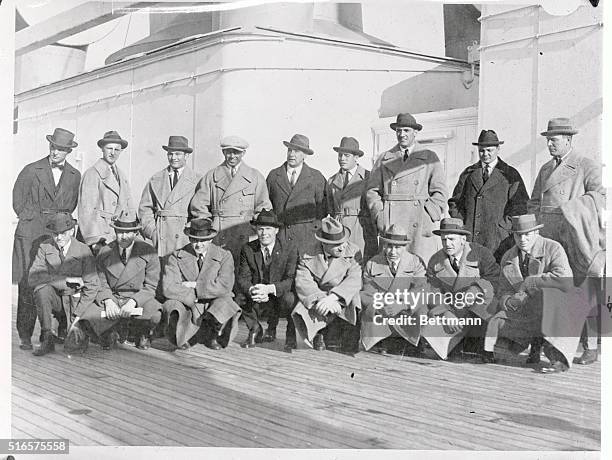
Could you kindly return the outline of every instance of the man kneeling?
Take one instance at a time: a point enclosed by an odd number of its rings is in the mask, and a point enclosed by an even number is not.
[[[52,216],[46,226],[53,238],[41,243],[29,272],[29,285],[33,287],[34,299],[41,328],[41,346],[32,353],[38,357],[54,351],[54,344],[58,340],[52,332],[52,315],[56,316],[61,324],[65,324],[83,312],[93,303],[100,286],[93,256],[89,248],[74,237],[75,220],[68,213],[59,213]]]
[[[208,219],[198,218],[187,224],[184,231],[189,238],[189,244],[171,254],[165,267],[162,282],[163,294],[167,299],[163,307],[168,319],[167,334],[169,341],[178,347],[186,349],[198,342],[203,343],[209,348],[217,350],[228,345],[236,333],[240,307],[233,301],[234,267],[232,253],[216,245],[211,241],[217,234]]]
[[[295,282],[298,298],[298,302],[292,314],[295,324],[298,347],[302,344],[320,351],[326,348],[325,340],[328,349],[352,352],[358,351],[359,330],[356,326],[360,307],[361,271],[360,263],[361,253],[357,246],[349,242],[350,230],[335,219],[328,216],[322,220],[321,229],[315,232],[315,237],[320,243],[314,247],[313,251],[302,255],[297,268]],[[320,332],[325,329],[326,339]]]
[[[91,305],[81,317],[81,321],[87,321],[95,334],[99,337],[102,348],[108,350],[114,343],[117,335],[112,333],[118,328],[120,340],[124,340],[128,337],[134,337],[136,348],[149,349],[152,332],[161,319],[161,304],[154,298],[160,273],[160,265],[156,250],[149,244],[136,238],[141,227],[139,220],[133,212],[124,212],[109,225],[115,230],[116,239],[100,250],[96,258],[96,264],[101,287],[96,299],[96,303]]]

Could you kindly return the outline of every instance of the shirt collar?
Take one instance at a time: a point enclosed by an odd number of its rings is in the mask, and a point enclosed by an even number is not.
[[[171,168],[173,167],[168,166],[168,173],[171,177],[174,173],[175,169]],[[180,167],[182,168],[177,168],[176,171],[177,171],[179,176],[181,175],[184,169],[184,167]]]
[[[261,252],[263,253],[266,247],[269,251],[271,255],[272,253],[275,245],[275,241],[272,242],[272,243],[266,246],[262,244],[261,245]]]
[[[568,156],[572,153],[573,147],[566,153],[566,154],[561,157],[559,157],[561,162],[565,161]]]
[[[351,176],[349,176],[350,178],[354,177],[355,174],[358,167],[358,164],[356,164],[353,168],[347,171],[346,172]],[[341,173],[343,172],[342,168],[341,170],[340,169]]]
[[[66,162],[65,158],[62,162],[56,164],[57,166],[64,167],[66,163]],[[54,165],[49,156],[49,163],[52,168]]]
[[[490,172],[491,170],[491,173],[496,166],[498,162],[498,158],[495,159],[495,160],[487,165],[483,162],[481,162],[483,170],[486,167],[484,166],[488,166]]]
[[[72,237],[67,243],[61,250],[64,256],[66,255],[70,247],[72,241]],[[58,248],[59,250],[59,247]]]
[[[234,167],[235,171],[237,172],[239,170],[242,163],[242,160],[239,164]],[[229,166],[226,162],[224,164],[227,169],[231,172],[232,168],[233,167]]]
[[[292,167],[287,164],[286,168],[288,174],[292,174],[291,173],[294,169],[298,175],[301,171],[304,164],[304,162],[302,162],[299,166],[295,167]]]

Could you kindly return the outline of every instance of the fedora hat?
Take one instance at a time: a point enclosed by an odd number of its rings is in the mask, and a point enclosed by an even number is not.
[[[408,113],[401,113],[397,115],[396,122],[390,124],[391,129],[395,131],[399,127],[409,127],[419,131],[422,129],[422,125],[418,123],[412,115]]]
[[[336,147],[333,147],[333,150],[340,153],[349,153],[360,157],[364,155],[363,151],[359,149],[359,143],[355,138],[351,137],[343,137],[340,142],[340,146]]]
[[[529,232],[533,230],[539,229],[545,226],[542,224],[538,224],[537,220],[534,214],[524,214],[526,215],[515,216],[511,217],[512,224],[511,233],[524,233]]]
[[[77,147],[78,143],[74,141],[74,134],[66,129],[60,128],[55,128],[53,135],[46,135],[46,139],[52,144],[58,147],[66,149],[72,149]]]
[[[251,224],[255,226],[267,226],[280,228],[282,225],[278,220],[276,214],[271,210],[262,210],[259,214],[256,219],[251,220]]]
[[[547,130],[539,134],[546,137],[560,134],[571,135],[577,134],[578,130],[573,127],[569,118],[560,117],[558,118],[553,118],[549,120]]]
[[[208,240],[212,239],[216,236],[218,232],[212,227],[212,220],[205,218],[196,218],[187,223],[184,229],[184,233],[189,237],[199,240]]]
[[[301,134],[295,134],[290,141],[283,141],[283,143],[286,147],[302,151],[303,152],[308,155],[313,155],[314,151],[309,148],[309,141],[308,137]]]
[[[77,221],[68,213],[61,212],[51,215],[47,222],[46,227],[49,230],[54,233],[62,233],[75,227]]]
[[[504,141],[500,141],[495,131],[493,130],[482,130],[480,134],[477,142],[472,143],[472,145],[485,146],[498,146],[504,143]]]
[[[315,232],[315,238],[323,243],[335,245],[346,242],[349,238],[351,233],[349,229],[334,218],[329,215],[321,220],[321,228]]]
[[[239,151],[244,152],[249,146],[248,142],[242,138],[238,136],[226,136],[220,141],[220,146],[222,150],[227,149],[233,149]]]
[[[141,229],[142,227],[138,218],[134,212],[130,211],[122,211],[120,215],[113,218],[110,224],[110,226],[116,230],[123,231],[136,231]]]
[[[186,137],[182,136],[169,136],[168,145],[163,145],[162,148],[168,152],[171,151],[181,151],[187,153],[192,153],[193,149],[188,146],[188,141]]]
[[[389,243],[396,245],[407,245],[409,242],[406,230],[400,225],[392,224],[380,235],[380,240]]]
[[[103,138],[97,141],[97,145],[101,148],[105,145],[109,143],[116,143],[120,144],[122,149],[126,148],[128,144],[127,140],[122,139],[118,132],[114,131],[109,131],[104,134]]]
[[[470,236],[471,232],[465,229],[462,219],[456,218],[443,218],[440,223],[440,229],[434,230],[433,229],[433,233],[437,235],[448,234],[454,234]]]

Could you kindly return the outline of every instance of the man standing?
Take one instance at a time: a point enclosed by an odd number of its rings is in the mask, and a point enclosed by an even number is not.
[[[36,309],[32,295],[32,290],[28,283],[28,271],[41,241],[50,234],[46,226],[48,220],[52,218],[59,212],[72,213],[77,205],[79,184],[81,179],[80,172],[66,161],[67,155],[78,145],[74,140],[74,133],[61,128],[55,128],[53,135],[45,136],[49,144],[49,155],[25,167],[18,176],[13,189],[13,208],[19,219],[15,234],[12,261],[13,282],[18,284],[18,296],[16,325],[20,340],[20,349],[32,350],[31,338],[36,322]],[[65,330],[57,331],[61,336],[65,335]]]
[[[372,219],[375,221],[379,234],[392,224],[399,224],[407,230],[409,242],[408,251],[426,260],[438,249],[439,243],[432,232],[444,213],[447,199],[446,181],[443,168],[436,153],[423,147],[415,141],[416,132],[422,130],[422,125],[417,122],[410,113],[398,114],[396,123],[391,123],[390,128],[395,131],[398,142],[392,149],[382,154],[379,164],[375,167],[370,176],[366,198]]]
[[[282,241],[294,245],[300,249],[309,247],[315,243],[313,235],[320,227],[322,218],[328,214],[328,194],[327,183],[323,175],[319,171],[308,166],[304,160],[305,155],[313,155],[314,151],[309,148],[309,138],[300,134],[295,134],[289,142],[282,141],[287,148],[287,159],[283,165],[269,172],[266,180],[273,209],[284,226],[280,229],[279,236]]]
[[[469,240],[486,247],[494,254],[498,262],[506,251],[512,244],[507,242],[503,247],[499,246],[510,236],[511,216],[521,215],[526,212],[526,204],[529,197],[522,179],[518,171],[499,158],[500,146],[505,141],[500,141],[494,130],[482,130],[477,142],[471,144],[478,146],[480,161],[466,168],[461,174],[453,192],[453,196],[449,200],[449,212],[451,216],[462,219],[466,227],[472,234]]]
[[[592,307],[603,303],[603,292],[599,283],[603,276],[605,263],[605,232],[602,213],[605,206],[605,191],[601,179],[601,165],[575,151],[572,146],[573,136],[578,133],[568,118],[553,118],[548,123],[548,129],[540,134],[547,139],[548,150],[552,158],[541,167],[535,182],[532,196],[528,204],[528,213],[534,213],[539,222],[544,225],[541,234],[560,243],[566,252],[574,277],[575,285],[580,287],[589,294]],[[585,352],[577,361],[581,364],[591,364],[597,360],[597,317],[592,317],[585,325],[581,340]]]
[[[188,219],[189,204],[195,193],[198,184],[203,177],[186,165],[193,150],[188,144],[187,138],[180,136],[169,136],[168,145],[161,146],[167,153],[169,165],[151,177],[143,191],[139,207],[139,215],[142,222],[142,233],[146,238],[150,239],[157,250],[159,257],[164,257],[187,244],[189,240],[183,231]]]
[[[118,167],[115,163],[128,144],[116,131],[108,131],[97,143],[102,153],[102,158],[98,159],[94,165],[85,171],[80,188],[78,209],[79,219],[79,230],[84,241],[92,250],[96,254],[102,246],[109,243],[115,239],[115,233],[110,225],[112,218],[117,216],[124,210],[135,210],[127,177]]]
[[[342,137],[340,146],[332,148],[337,152],[340,171],[328,178],[330,204],[329,209],[330,213],[345,226],[349,228],[351,233],[349,241],[356,245],[361,251],[364,256],[364,263],[377,253],[378,246],[377,239],[377,231],[371,220],[365,197],[365,193],[370,172],[358,164],[358,158],[363,156],[364,152],[360,150],[358,141],[351,137]]]
[[[281,225],[278,221],[274,212],[263,210],[252,223],[256,228],[258,239],[243,246],[240,259],[240,266],[237,281],[238,290],[247,299],[244,303],[242,314],[249,330],[248,339],[242,344],[242,348],[252,348],[256,343],[265,342],[273,342],[276,338],[276,329],[280,314],[287,318],[287,327],[285,345],[285,350],[289,352],[296,347],[295,329],[291,315],[292,310],[295,305],[294,282],[298,256],[297,249],[293,246],[286,246],[277,236]],[[264,335],[259,316],[264,309],[268,312],[268,327]]]
[[[168,319],[167,335],[170,342],[181,348],[186,349],[197,342],[201,342],[211,349],[217,350],[228,345],[236,332],[240,309],[233,299],[232,289],[235,277],[233,259],[230,252],[212,243],[217,233],[209,219],[194,219],[188,223],[184,230],[189,239],[190,243],[171,254],[165,267],[162,279],[163,294],[167,299],[163,306]]]
[[[94,259],[88,247],[74,238],[74,229],[76,222],[69,213],[56,213],[50,217],[46,227],[53,237],[40,245],[29,272],[29,284],[33,289],[36,308],[41,328],[41,345],[33,354],[39,357],[53,351],[57,339],[52,330],[52,316],[56,316],[60,323],[72,322],[73,317],[79,317],[94,301],[101,284],[96,271]]]
[[[292,314],[295,324],[298,345],[304,344],[319,351],[327,349],[338,351],[356,352],[358,348],[358,311],[361,307],[359,292],[361,288],[361,263],[359,249],[349,241],[350,231],[334,218],[328,216],[322,220],[321,229],[316,232],[315,237],[319,242],[312,250],[302,255],[297,268],[295,282],[298,302]],[[324,334],[319,331],[325,329]]]
[[[110,224],[116,234],[115,240],[101,249],[96,259],[97,270],[101,286],[96,298],[96,303],[90,305],[79,319],[87,321],[100,340],[103,349],[111,349],[111,333],[119,322],[124,324],[125,336],[134,336],[136,348],[148,349],[150,345],[151,332],[160,321],[162,305],[154,298],[160,276],[160,263],[154,248],[146,242],[136,239],[142,227],[134,213],[124,212]]]
[[[488,326],[485,343],[485,350],[492,355],[498,337],[509,339],[512,343],[509,350],[522,351],[531,343],[532,348],[526,363],[531,364],[539,364],[541,347],[544,343],[544,351],[550,362],[550,366],[543,368],[543,372],[562,372],[568,370],[578,344],[578,338],[563,334],[567,325],[578,321],[578,332],[588,311],[583,311],[582,315],[576,316],[582,306],[564,302],[563,297],[567,298],[573,287],[572,272],[565,252],[560,244],[553,240],[540,236],[539,231],[544,226],[537,223],[536,217],[532,214],[519,216],[514,219],[512,228],[515,244],[502,258],[499,288],[499,312],[492,317]],[[556,329],[557,334],[544,333],[545,329],[551,332]],[[555,300],[551,301],[551,293]],[[572,343],[567,347],[568,340]]]
[[[416,303],[404,302],[395,298],[393,302],[386,302],[382,305],[376,302],[382,302],[375,297],[383,297],[386,293],[411,292],[424,296],[426,287],[425,266],[421,259],[407,251],[408,238],[404,229],[398,225],[392,225],[380,237],[382,245],[382,251],[366,263],[363,275],[363,288],[361,292],[362,313],[361,320],[361,341],[366,351],[380,342],[379,351],[384,354],[387,350],[386,339],[393,336],[403,338],[413,346],[418,346],[420,338],[420,315],[427,315],[427,305],[422,297]],[[389,319],[395,320],[391,325]]]
[[[430,309],[429,315],[433,317],[440,316],[448,323],[439,328],[437,324],[424,326],[423,334],[439,356],[443,359],[447,358],[449,352],[466,337],[470,337],[470,342],[477,342],[473,347],[465,343],[463,349],[471,349],[480,354],[485,361],[487,357],[483,352],[486,322],[494,312],[489,308],[493,301],[499,274],[499,266],[490,250],[474,242],[466,242],[470,232],[464,228],[462,219],[446,218],[441,221],[439,230],[434,230],[434,234],[441,236],[443,248],[434,254],[427,265],[427,278],[431,289],[442,295]],[[470,319],[473,324],[466,328],[452,323],[458,319]]]
[[[234,258],[235,266],[238,266],[241,247],[248,242],[253,233],[250,220],[263,210],[272,208],[263,175],[255,169],[248,166],[243,160],[248,144],[245,140],[237,136],[229,136],[221,139],[221,149],[225,158],[223,163],[207,172],[201,181],[189,207],[191,214],[196,218],[205,218],[212,219],[213,226],[218,232],[216,242],[231,252]]]

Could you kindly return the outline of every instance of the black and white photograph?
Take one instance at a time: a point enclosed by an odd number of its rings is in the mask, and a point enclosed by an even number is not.
[[[432,458],[595,459],[606,458],[609,400],[606,390],[612,308],[606,274],[607,191],[605,114],[604,3],[596,0],[503,0],[474,3],[434,0],[293,1],[251,0],[182,1],[16,0],[0,2],[5,38],[0,57],[4,65],[3,148],[9,165],[0,181],[6,187],[4,241],[4,392],[0,425],[0,458],[97,459],[156,458]]]

